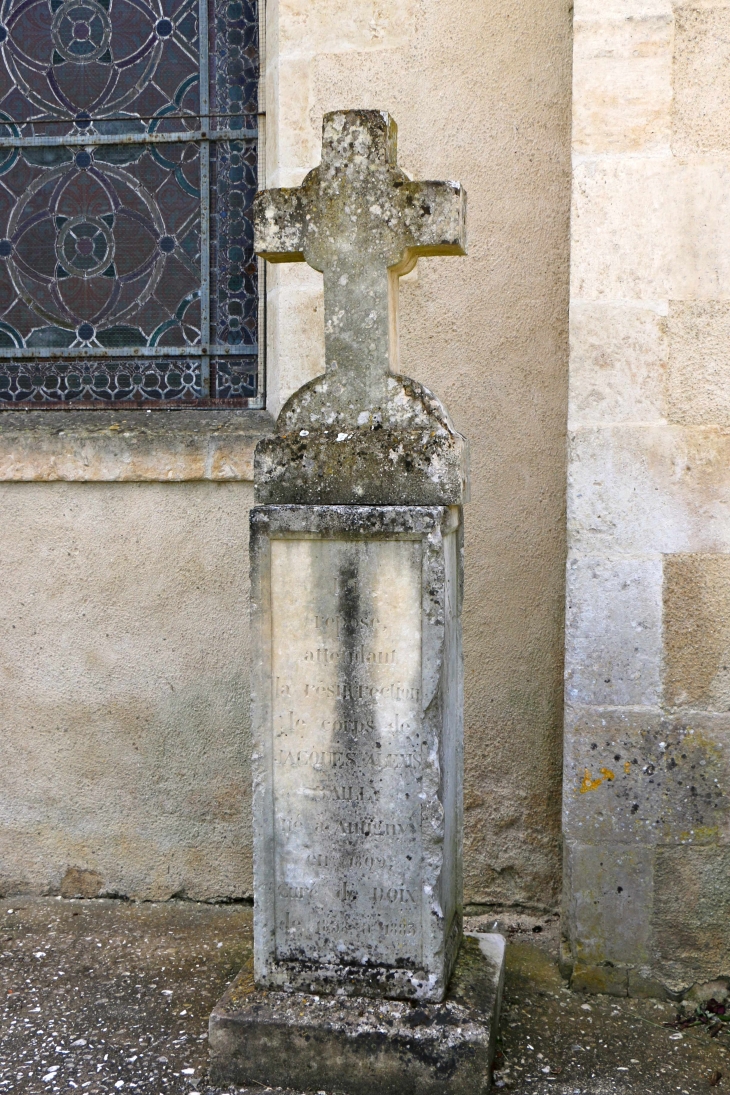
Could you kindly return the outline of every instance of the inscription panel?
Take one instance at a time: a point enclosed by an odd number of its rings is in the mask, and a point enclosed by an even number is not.
[[[341,541],[318,539],[274,539],[271,543],[272,679],[276,945],[277,959],[387,965],[419,965],[422,955],[423,874],[421,829],[422,775],[426,748],[421,721],[421,543],[415,540]]]

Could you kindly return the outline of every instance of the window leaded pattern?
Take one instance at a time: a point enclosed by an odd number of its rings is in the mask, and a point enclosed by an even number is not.
[[[192,403],[228,400],[258,406],[258,289],[249,210],[256,189],[258,50],[256,0],[2,0],[0,7],[0,406],[102,405]]]

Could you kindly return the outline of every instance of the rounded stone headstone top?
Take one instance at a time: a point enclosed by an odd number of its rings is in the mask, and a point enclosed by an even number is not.
[[[314,378],[292,395],[281,410],[277,423],[277,432],[283,436],[303,429],[312,430],[353,429],[426,430],[445,439],[456,432],[451,424],[445,407],[426,387],[407,377],[392,375],[387,377],[384,387],[385,398],[377,405],[365,409],[343,377],[341,380],[335,371]]]
[[[468,500],[468,449],[465,439],[454,428],[443,405],[428,389],[407,377],[388,376],[384,401],[365,410],[331,372],[311,381],[292,396],[278,415],[277,436],[264,439],[257,447],[254,464],[256,501],[260,504],[304,504],[459,505]]]

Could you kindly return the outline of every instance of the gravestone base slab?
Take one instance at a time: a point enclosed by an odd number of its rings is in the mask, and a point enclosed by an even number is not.
[[[444,1002],[437,1004],[336,995],[330,996],[262,990],[254,985],[252,965],[246,965],[210,1015],[209,1030],[211,1077],[214,1084],[257,1084],[306,1091],[366,1095],[482,1095],[490,1090],[491,1067],[499,1020],[504,974],[504,938],[495,934],[474,934],[464,938]]]

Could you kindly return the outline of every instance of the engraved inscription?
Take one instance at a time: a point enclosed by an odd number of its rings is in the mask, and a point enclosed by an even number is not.
[[[272,752],[275,811],[276,947],[277,959],[385,965],[418,965],[421,960],[423,881],[421,826],[422,778],[427,749],[422,732],[421,685],[421,545],[417,540],[352,541],[273,539],[271,565],[273,742]]]

